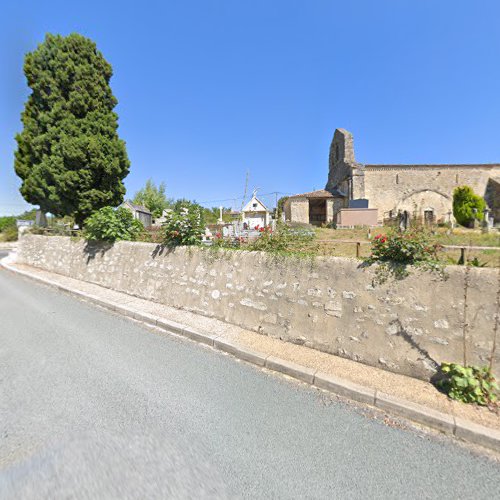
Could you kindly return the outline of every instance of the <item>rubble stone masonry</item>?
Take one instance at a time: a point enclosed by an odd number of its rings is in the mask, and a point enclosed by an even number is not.
[[[448,222],[452,210],[453,192],[455,188],[466,185],[471,187],[476,193],[485,198],[492,209],[499,203],[488,191],[489,180],[493,177],[500,177],[500,165],[364,165],[364,196],[370,200],[370,206],[379,208],[379,217],[387,217],[389,211],[407,210],[411,213],[421,214],[428,209],[432,210],[438,219]]]
[[[113,245],[93,243],[62,237],[28,235],[21,238],[18,253],[19,262],[106,287],[160,303],[212,317],[267,335],[414,377],[429,379],[440,362],[462,362],[465,267],[451,266],[447,268],[448,280],[443,280],[431,273],[414,270],[403,280],[374,285],[375,268],[362,266],[358,260],[332,257],[314,259],[284,258],[262,253],[241,251],[218,251],[196,248],[179,248],[172,250],[148,243],[119,242]],[[469,268],[467,349],[469,363],[487,365],[493,340],[498,269]],[[498,359],[494,365],[495,374],[500,374]]]
[[[500,164],[432,164],[410,165],[387,164],[383,165],[363,164],[355,160],[353,135],[344,129],[337,129],[334,134],[330,148],[329,163],[329,175],[326,189],[332,192],[339,191],[344,196],[343,203],[345,209],[350,200],[359,198],[368,199],[370,208],[378,208],[379,223],[401,211],[407,211],[414,217],[423,217],[426,212],[431,213],[434,221],[449,222],[452,211],[453,192],[457,187],[466,185],[471,187],[476,193],[485,199],[496,221],[500,222]]]

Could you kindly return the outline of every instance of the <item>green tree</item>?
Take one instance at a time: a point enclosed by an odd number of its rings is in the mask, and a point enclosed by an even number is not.
[[[151,179],[148,179],[144,187],[135,193],[133,200],[133,203],[145,206],[153,215],[153,217],[160,217],[165,209],[169,207],[170,203],[165,194],[165,185],[163,182],[157,187]]]
[[[288,200],[289,196],[284,196],[280,198],[279,199],[277,203],[277,217],[280,218],[284,211],[284,205],[287,200]]]
[[[220,218],[220,207],[212,207],[210,208],[203,208],[203,216],[205,223],[210,224],[214,224],[218,222]],[[231,221],[231,214],[230,216],[231,209],[227,207],[223,207],[222,212],[222,220],[227,223]]]
[[[59,216],[72,215],[79,226],[94,211],[107,205],[116,206],[122,202],[125,191],[123,180],[129,172],[129,164],[124,141],[120,140],[117,133],[117,115],[113,110],[117,103],[109,84],[112,74],[112,67],[97,49],[94,42],[78,34],[64,36],[47,34],[44,42],[34,51],[26,55],[24,69],[28,85],[32,90],[22,114],[23,131],[16,136],[18,147],[15,156],[15,171],[22,180],[21,193],[28,202],[40,206],[41,210]]]
[[[486,204],[483,198],[475,194],[472,188],[468,186],[461,186],[456,188],[453,193],[453,214],[458,223],[464,226],[471,226],[475,219],[478,220],[483,220],[484,216],[482,211],[486,208]]]
[[[24,212],[17,217],[18,219],[27,220],[36,220],[36,215],[37,209],[32,209]]]

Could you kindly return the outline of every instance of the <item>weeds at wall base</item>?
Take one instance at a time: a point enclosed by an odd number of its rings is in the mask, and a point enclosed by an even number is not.
[[[499,386],[491,370],[488,366],[480,367],[450,363],[442,363],[440,369],[435,385],[452,399],[465,403],[472,403],[488,407],[493,410],[498,410],[498,394]]]

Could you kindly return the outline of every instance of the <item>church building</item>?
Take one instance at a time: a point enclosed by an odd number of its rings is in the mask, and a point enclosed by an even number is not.
[[[337,223],[351,211],[357,212],[359,221],[376,219],[380,225],[385,220],[395,217],[399,212],[407,211],[411,218],[432,222],[449,222],[452,217],[452,205],[453,191],[456,187],[466,185],[471,187],[475,193],[483,197],[490,209],[495,222],[500,222],[500,164],[436,164],[402,165],[393,164],[381,165],[358,163],[355,158],[352,134],[344,129],[336,129],[330,148],[328,180],[325,189],[296,195],[289,197],[284,206],[286,220],[317,225],[333,222]]]

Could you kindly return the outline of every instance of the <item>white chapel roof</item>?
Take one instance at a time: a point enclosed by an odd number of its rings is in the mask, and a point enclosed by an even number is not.
[[[244,212],[268,212],[268,210],[266,206],[254,195],[248,203],[244,206],[243,211]],[[257,206],[255,207],[252,205],[256,204]]]

